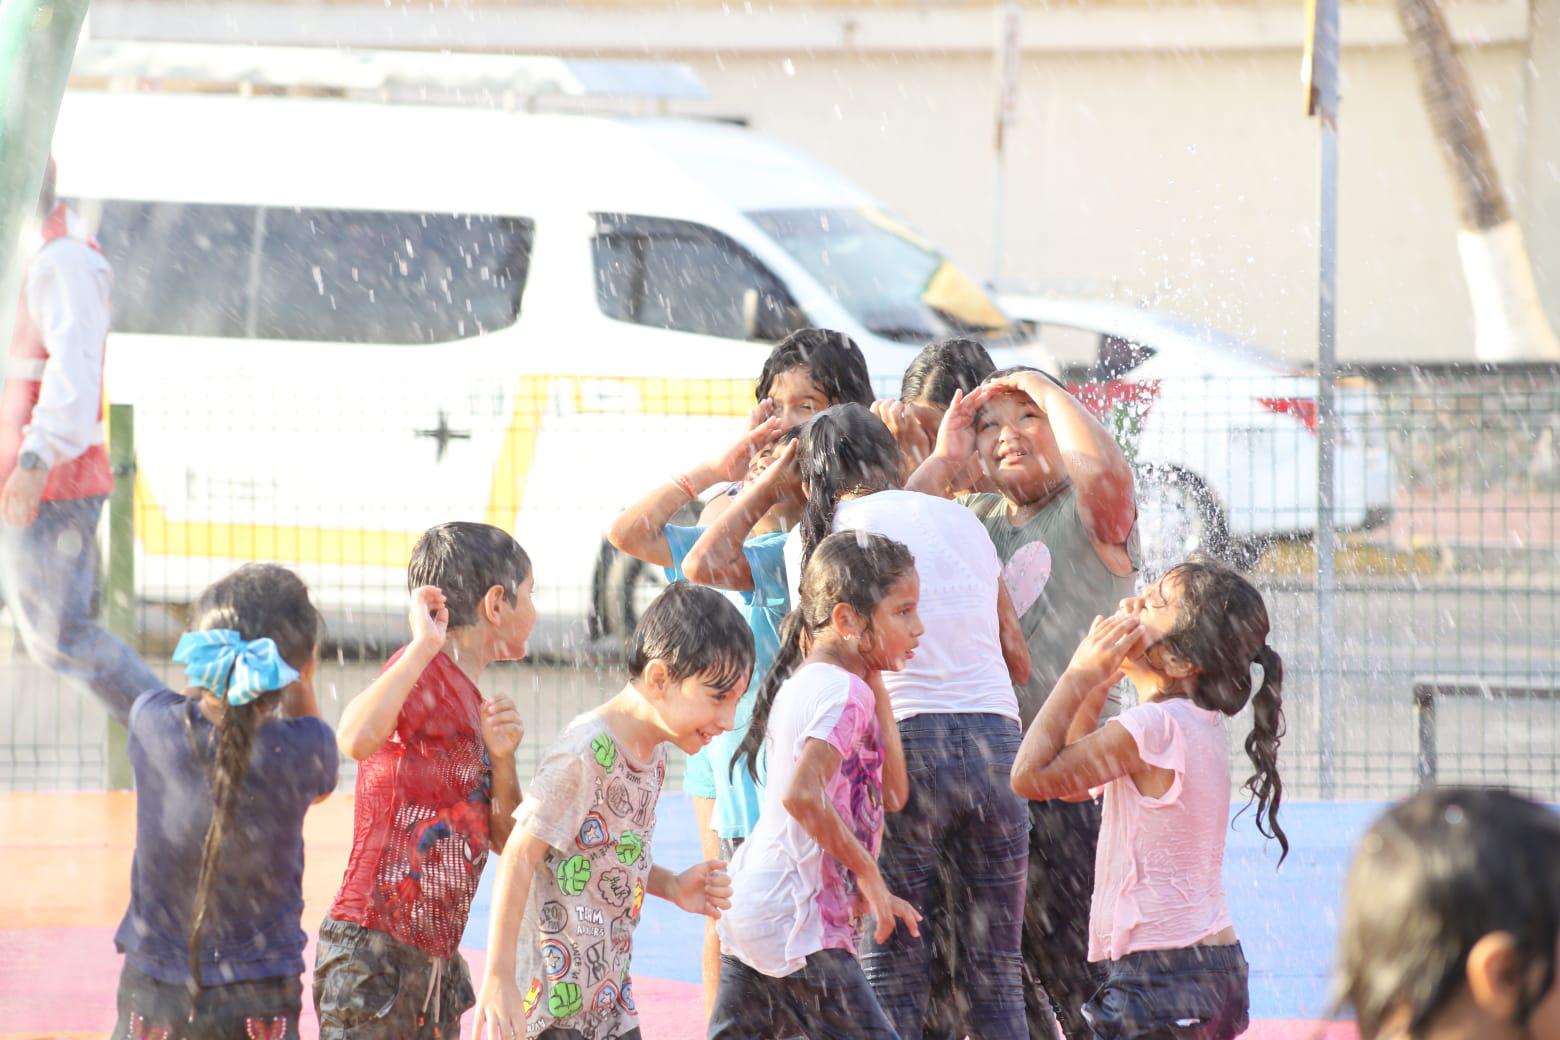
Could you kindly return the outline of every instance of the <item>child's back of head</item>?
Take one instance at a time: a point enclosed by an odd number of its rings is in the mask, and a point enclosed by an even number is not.
[[[433,527],[423,534],[414,548],[408,570],[408,588],[414,590],[423,586],[435,586],[444,593],[451,628],[474,625],[480,620],[480,607],[485,597],[494,586],[502,588],[509,603],[514,605],[519,587],[531,576],[531,562],[525,551],[511,535],[497,527],[476,522],[450,522]]]
[[[1334,987],[1339,1007],[1353,1009],[1366,1040],[1381,1036],[1433,1038],[1455,1018],[1461,1027],[1456,1035],[1485,1037],[1522,1036],[1547,1040],[1560,1036],[1560,996],[1555,985],[1560,927],[1560,818],[1551,810],[1506,791],[1448,787],[1420,793],[1384,812],[1362,838],[1349,874]]]

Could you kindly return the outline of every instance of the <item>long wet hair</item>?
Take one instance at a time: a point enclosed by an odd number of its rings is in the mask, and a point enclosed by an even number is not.
[[[1466,986],[1468,956],[1480,938],[1502,931],[1512,936],[1520,964],[1516,1025],[1524,1025],[1556,981],[1556,946],[1560,928],[1560,818],[1549,809],[1505,790],[1448,787],[1422,792],[1383,812],[1363,837],[1348,876],[1333,988],[1333,1017],[1352,1007],[1364,1040],[1372,1040],[1400,1015],[1407,1015],[1407,1035],[1420,1039],[1431,1029],[1435,1018]]]
[[[774,381],[780,374],[802,368],[832,405],[854,402],[868,408],[874,399],[867,365],[860,347],[844,333],[820,328],[805,328],[789,334],[773,348],[764,363],[755,391],[756,400],[764,402],[771,394]]]
[[[870,633],[872,613],[895,584],[914,572],[914,559],[906,545],[882,535],[863,531],[843,531],[824,538],[805,567],[799,590],[799,602],[782,621],[779,649],[755,697],[749,726],[729,765],[733,776],[741,759],[752,777],[757,780],[759,754],[767,733],[767,724],[779,689],[794,672],[804,657],[803,645],[815,634],[830,625],[834,606],[845,602],[862,618]]]
[[[950,337],[930,343],[922,349],[906,370],[901,383],[900,400],[905,403],[928,402],[943,408],[949,406],[956,391],[971,392],[996,371],[994,363],[983,345],[976,340],[959,337]]]
[[[883,422],[860,404],[843,404],[824,410],[803,425],[798,439],[797,456],[800,477],[808,499],[799,524],[802,547],[802,566],[804,570],[817,546],[830,534],[838,502],[845,495],[901,488],[900,456],[897,444]]]
[[[246,564],[209,587],[200,596],[195,607],[196,630],[235,629],[246,642],[268,637],[275,641],[280,656],[295,670],[302,671],[314,657],[323,624],[303,581],[291,571],[273,563]],[[216,726],[216,746],[212,777],[213,811],[204,840],[190,920],[188,938],[192,992],[201,989],[200,943],[207,927],[224,844],[234,822],[235,813],[250,764],[254,736],[260,722],[274,710],[283,692],[273,690],[242,706],[224,702],[221,719]],[[200,707],[193,699],[186,708],[187,733],[198,761],[207,751],[196,747],[193,720]]]
[[[1178,622],[1162,642],[1198,670],[1190,700],[1200,707],[1234,717],[1250,702],[1253,710],[1253,726],[1244,746],[1254,771],[1242,787],[1256,806],[1256,824],[1261,835],[1279,841],[1282,862],[1289,850],[1288,838],[1276,819],[1282,798],[1282,784],[1278,769],[1278,749],[1286,728],[1281,699],[1283,671],[1282,658],[1266,643],[1270,628],[1266,605],[1259,591],[1237,571],[1206,561],[1189,561],[1170,570],[1162,581],[1175,583],[1181,595]],[[1254,663],[1262,668],[1261,684],[1253,691],[1251,669]]]

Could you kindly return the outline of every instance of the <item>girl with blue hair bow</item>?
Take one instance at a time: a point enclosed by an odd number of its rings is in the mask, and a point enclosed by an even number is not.
[[[130,903],[115,938],[124,957],[114,1038],[298,1040],[305,936],[301,928],[304,814],[336,786],[338,760],[333,732],[319,717],[313,689],[320,618],[298,576],[277,565],[252,563],[207,588],[196,605],[197,628],[181,638],[173,659],[184,666],[189,686],[182,695],[166,688],[141,696],[130,714],[129,750],[137,786],[137,834]]]

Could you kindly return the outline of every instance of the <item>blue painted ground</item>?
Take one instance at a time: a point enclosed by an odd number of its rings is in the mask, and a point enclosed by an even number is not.
[[[1343,877],[1353,846],[1382,805],[1367,803],[1294,802],[1283,805],[1280,816],[1293,850],[1281,868],[1276,871],[1277,847],[1265,843],[1252,825],[1249,812],[1236,821],[1226,851],[1225,880],[1231,911],[1251,966],[1252,1017],[1258,1018],[1310,1019],[1323,1017]],[[648,899],[635,938],[634,966],[636,974],[697,984],[703,922],[658,899]],[[686,795],[668,794],[660,799],[654,845],[656,862],[676,871],[701,858],[692,811]],[[496,859],[491,859],[479,889],[463,946],[485,949]]]

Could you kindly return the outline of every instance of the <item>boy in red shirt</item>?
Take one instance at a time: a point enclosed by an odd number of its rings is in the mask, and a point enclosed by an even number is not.
[[[478,523],[448,523],[431,529],[417,542],[409,568],[411,642],[394,655],[379,677],[347,706],[336,732],[340,751],[361,762],[357,778],[353,845],[342,887],[320,930],[313,994],[323,1040],[458,1037],[460,1016],[476,1002],[468,969],[457,950],[489,849],[502,850],[521,797],[514,756],[524,731],[515,706],[507,696],[484,699],[475,682],[493,661],[522,659],[535,618],[530,560],[518,543],[501,529]]]

